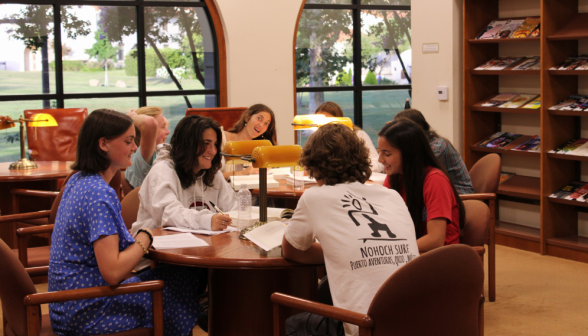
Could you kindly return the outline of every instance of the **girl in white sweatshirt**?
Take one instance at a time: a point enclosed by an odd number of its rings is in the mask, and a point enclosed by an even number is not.
[[[174,132],[169,145],[160,150],[152,168],[143,183],[139,193],[140,205],[137,220],[132,226],[133,233],[142,228],[156,228],[164,226],[172,226],[191,229],[224,230],[231,222],[229,215],[222,215],[213,208],[212,202],[224,212],[233,210],[237,208],[236,196],[233,190],[223,177],[220,171],[221,163],[221,149],[222,135],[221,130],[217,122],[210,118],[195,116],[188,116],[181,120]]]

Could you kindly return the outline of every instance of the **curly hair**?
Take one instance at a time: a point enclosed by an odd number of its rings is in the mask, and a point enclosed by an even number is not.
[[[183,189],[186,189],[195,183],[197,178],[202,175],[204,184],[209,187],[213,187],[213,181],[217,172],[221,167],[221,148],[222,136],[219,124],[211,118],[192,115],[183,118],[176,127],[170,142],[171,146],[171,150],[170,155],[174,163],[174,168],[179,179]],[[216,145],[217,153],[213,158],[210,169],[202,169],[195,175],[193,171],[198,165],[198,158],[205,153],[206,147],[203,141],[203,134],[209,127],[213,129],[217,136],[217,141]]]
[[[372,172],[370,166],[369,152],[366,147],[362,139],[358,138],[354,132],[346,126],[342,124],[332,123],[320,127],[316,132],[312,134],[303,148],[300,160],[300,164],[310,171],[310,176],[318,180],[323,180],[326,185],[333,185],[348,182],[359,182],[363,183],[368,180]]]
[[[271,120],[268,128],[265,133],[252,140],[262,140],[266,139],[271,141],[273,145],[277,145],[277,141],[276,124],[274,112],[267,106],[263,104],[255,104],[250,107],[242,113],[241,117],[237,123],[230,129],[226,132],[238,133],[242,130],[253,115],[263,112],[268,112],[271,116]]]

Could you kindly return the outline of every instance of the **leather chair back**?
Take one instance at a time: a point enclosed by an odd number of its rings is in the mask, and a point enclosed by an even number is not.
[[[501,157],[497,154],[493,153],[485,156],[475,163],[469,172],[474,190],[475,193],[496,193],[499,184],[501,169]]]
[[[141,187],[137,187],[127,194],[123,199],[121,203],[122,210],[121,215],[126,227],[130,230],[134,222],[136,222],[137,217],[140,204],[139,193]]]
[[[24,117],[29,120],[34,114],[41,113],[47,113],[53,115],[59,126],[51,127],[29,127],[27,123],[27,137],[28,147],[31,152],[31,159],[41,161],[75,161],[76,155],[77,143],[79,131],[88,113],[86,108],[70,108],[66,109],[52,109],[24,110]]]
[[[396,335],[439,335],[478,336],[478,316],[484,279],[483,266],[479,256],[471,247],[464,245],[451,245],[435,249],[414,259],[395,272],[376,293],[367,313],[374,321],[372,336],[390,335],[391,331]]]
[[[487,237],[488,227],[491,219],[489,207],[484,202],[477,200],[465,200],[463,203],[466,215],[466,222],[460,233],[460,243],[472,246],[484,246]]]
[[[26,295],[37,293],[32,281],[14,252],[8,247],[4,241],[0,239],[0,272],[3,276],[0,276],[0,299],[2,306],[3,318],[7,321],[7,326],[16,336],[24,336],[28,334],[26,308],[23,301]],[[10,334],[5,329],[4,334]],[[41,320],[41,315],[38,319]]]
[[[217,121],[223,128],[226,131],[233,127],[237,123],[241,117],[242,113],[248,108],[246,107],[222,107],[220,108],[188,108],[186,111],[186,116],[193,115],[200,115],[205,117],[209,117]]]

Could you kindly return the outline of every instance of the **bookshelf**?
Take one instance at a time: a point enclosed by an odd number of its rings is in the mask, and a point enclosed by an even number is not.
[[[496,231],[496,243],[548,255],[579,261],[588,262],[588,238],[583,237],[579,229],[579,213],[588,211],[588,203],[550,198],[548,196],[573,180],[582,180],[582,162],[588,162],[588,157],[546,153],[569,140],[582,137],[582,124],[587,125],[588,112],[578,111],[554,111],[548,109],[574,93],[588,94],[588,71],[570,70],[547,70],[572,56],[588,52],[588,21],[588,13],[584,13],[588,7],[588,0],[534,0],[463,0],[463,112],[464,160],[468,168],[489,152],[498,153],[505,159],[514,156],[527,160],[539,160],[539,176],[516,175],[499,186],[498,199],[539,205],[540,229],[503,220],[498,216]],[[526,153],[509,150],[475,147],[478,143],[497,131],[509,131],[503,129],[503,120],[513,115],[529,119],[530,124],[539,122],[542,150],[538,153]],[[541,36],[537,38],[485,40],[475,40],[476,36],[493,20],[520,17],[541,16]],[[536,93],[523,91],[525,85],[518,78],[530,78],[538,81],[542,104],[541,108],[537,110],[519,108],[511,109],[481,106],[482,102],[495,95],[520,85],[520,93]],[[509,69],[493,72],[472,70],[493,57],[521,55],[504,55],[505,50],[515,50],[529,50],[528,56],[535,55],[537,49],[541,58],[541,70],[518,74]],[[518,14],[510,16],[504,16],[510,11]]]

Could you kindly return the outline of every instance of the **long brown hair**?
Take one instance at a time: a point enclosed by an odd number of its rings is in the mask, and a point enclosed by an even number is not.
[[[261,140],[266,139],[271,141],[273,145],[277,145],[277,135],[275,127],[275,116],[273,111],[267,106],[263,104],[255,104],[250,107],[242,113],[240,120],[227,132],[238,133],[243,130],[246,124],[250,119],[254,115],[263,112],[268,112],[271,116],[271,120],[267,130],[262,135],[252,140]]]

